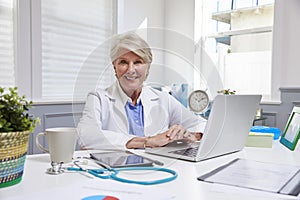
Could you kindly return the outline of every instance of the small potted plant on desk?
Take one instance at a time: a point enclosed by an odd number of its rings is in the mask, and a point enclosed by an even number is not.
[[[27,101],[24,96],[19,96],[17,92],[17,87],[11,88],[10,87],[7,91],[4,87],[0,87],[0,188],[1,188],[17,184],[21,181],[23,173],[24,165],[28,147],[28,143],[29,137],[38,123],[40,123],[39,118],[34,118],[27,112],[32,106],[32,101]]]
[[[234,90],[233,91],[229,89],[222,89],[224,90],[219,90],[218,93],[220,94],[229,95],[233,95],[237,92]]]
[[[227,89],[223,89],[216,92],[219,94],[228,95],[235,95],[236,91],[234,90]],[[206,111],[201,116],[207,119],[209,118],[207,117],[209,117],[213,102],[212,100],[209,104],[209,105]]]

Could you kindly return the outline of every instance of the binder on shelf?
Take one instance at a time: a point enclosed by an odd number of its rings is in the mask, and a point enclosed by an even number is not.
[[[250,132],[253,132],[263,134],[270,134],[270,133],[274,135],[274,140],[280,139],[279,138],[281,133],[280,129],[275,127],[261,126],[252,126],[252,129],[251,127]]]

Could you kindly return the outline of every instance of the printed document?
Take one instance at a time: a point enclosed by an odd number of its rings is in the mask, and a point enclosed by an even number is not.
[[[231,162],[212,171],[202,176],[198,177],[198,180],[214,183],[217,183],[253,189],[260,190],[277,193],[292,195],[297,196],[300,191],[300,166],[293,166],[287,165],[262,162],[243,159],[236,159]]]

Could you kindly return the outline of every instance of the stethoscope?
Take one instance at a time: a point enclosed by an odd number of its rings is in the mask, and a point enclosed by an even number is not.
[[[178,174],[174,171],[170,169],[166,168],[154,167],[133,167],[113,168],[108,167],[110,166],[101,165],[105,167],[106,168],[90,169],[84,169],[77,163],[80,161],[75,161],[73,162],[76,167],[68,167],[67,170],[69,171],[73,171],[86,172],[94,176],[95,177],[103,179],[110,179],[115,180],[120,182],[136,184],[145,185],[149,185],[160,184],[164,183],[169,182],[177,178]],[[151,171],[155,171],[164,172],[170,174],[171,176],[166,178],[148,181],[140,181],[127,179],[119,177],[119,172],[124,171],[146,171],[144,170]]]

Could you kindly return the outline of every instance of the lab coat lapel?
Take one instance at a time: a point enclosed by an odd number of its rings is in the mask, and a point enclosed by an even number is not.
[[[125,133],[127,133],[129,129],[128,121],[127,118],[127,114],[126,114],[124,106],[121,101],[117,100],[115,102],[113,107],[114,111],[113,113],[114,119],[116,122],[117,126],[119,126],[121,130]]]
[[[117,127],[119,127],[120,131],[125,132],[123,133],[128,133],[129,127],[128,121],[127,119],[127,115],[125,110],[124,105],[121,99],[120,94],[116,85],[115,83],[113,86],[108,89],[108,93],[110,100],[111,101],[113,110],[112,115]]]
[[[142,100],[144,115],[144,131],[145,135],[152,134],[154,130],[152,130],[153,126],[153,121],[156,121],[151,117],[155,117],[159,116],[159,113],[152,113],[157,111],[155,110],[157,109],[153,109],[157,104],[157,102],[159,98],[157,95],[148,88],[146,87],[143,88],[142,96]]]

